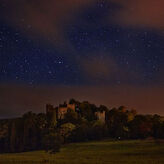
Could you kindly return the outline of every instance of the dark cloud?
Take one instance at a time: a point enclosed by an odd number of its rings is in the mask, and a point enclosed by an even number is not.
[[[36,33],[47,38],[53,38],[58,42],[62,42],[65,37],[63,33],[64,28],[73,20],[77,17],[78,13],[93,4],[99,2],[96,0],[59,0],[61,1],[53,0],[46,1],[44,0],[34,0],[36,1],[28,0],[17,0],[13,1],[9,0],[0,0],[1,4],[5,4],[1,12],[1,17],[7,21],[13,26],[22,28],[22,31]],[[106,0],[106,2],[115,3],[122,7],[114,12],[115,17],[113,17],[114,22],[120,23],[124,25],[134,25],[134,27],[139,26],[145,26],[159,29],[164,28],[164,23],[163,19],[164,15],[164,0],[123,0],[125,1],[119,0]]]
[[[110,55],[104,55],[95,53],[94,55],[89,55],[80,61],[81,62],[82,70],[87,77],[93,79],[93,80],[98,79],[102,79],[106,80],[110,78],[116,73],[118,72],[118,66],[114,60],[112,58],[108,57]]]
[[[120,65],[120,63],[114,59],[114,55],[112,53],[94,52],[96,53],[91,53],[86,56],[88,57],[81,57],[78,61],[79,64],[81,69],[80,70],[82,73],[82,77],[83,75],[85,80],[92,84],[107,84],[109,85],[117,83],[131,84],[135,84],[139,81],[142,81],[140,72],[138,72],[138,73],[132,70],[129,70],[129,69],[128,65],[124,64],[125,65]]]
[[[60,0],[51,0],[47,1],[43,0],[17,0],[13,1],[7,0],[0,0],[0,2],[6,7],[3,7],[3,11],[1,11],[1,19],[5,20],[9,24],[14,27],[20,29],[29,36],[34,36],[34,34],[40,36],[46,40],[49,40],[61,48],[65,47],[70,46],[67,40],[67,38],[64,32],[64,30],[71,21],[76,18],[77,13],[85,7],[89,5],[93,0]]]
[[[162,0],[123,0],[125,1],[119,0],[109,0],[122,6],[123,7],[119,10],[117,10],[116,17],[114,17],[114,22],[118,23],[124,26],[130,26],[134,28],[141,27],[143,28],[147,28],[159,30],[163,30],[164,28],[164,20],[163,22],[164,16],[164,1]]]
[[[2,19],[12,26],[20,29],[29,36],[33,37],[35,36],[39,36],[47,40],[51,41],[57,48],[62,49],[73,51],[73,47],[68,38],[65,29],[69,26],[72,21],[75,21],[80,18],[78,17],[79,13],[83,11],[87,8],[100,1],[96,0],[51,0],[47,1],[43,0],[34,0],[36,1],[28,0],[13,0],[15,1],[7,0],[0,0],[1,4],[3,4],[3,8],[1,10],[0,15],[1,13],[0,19]],[[123,0],[125,1],[119,0],[107,0],[104,2],[114,3],[121,7],[114,11],[113,15],[111,22],[125,26],[131,26],[135,28],[140,27],[145,27],[159,29],[164,29],[164,20],[163,22],[164,14],[164,0]],[[106,23],[108,21],[106,18]]]

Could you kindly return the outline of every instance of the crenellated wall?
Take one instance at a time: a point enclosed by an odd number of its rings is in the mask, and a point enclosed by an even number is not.
[[[97,117],[97,119],[104,123],[105,123],[105,113],[107,112],[104,111],[102,112],[95,112],[95,114]]]

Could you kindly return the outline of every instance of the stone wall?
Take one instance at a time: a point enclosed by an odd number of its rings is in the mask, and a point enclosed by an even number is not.
[[[104,111],[102,112],[96,112],[95,114],[97,117],[97,119],[104,123],[105,123],[105,113],[107,112]]]

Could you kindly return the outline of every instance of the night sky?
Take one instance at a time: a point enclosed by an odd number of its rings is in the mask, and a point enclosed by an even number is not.
[[[19,116],[25,112],[29,111],[40,112],[44,112],[46,103],[51,103],[55,105],[73,97],[79,100],[87,100],[98,105],[103,104],[109,107],[124,105],[130,108],[136,109],[140,113],[160,114],[164,115],[164,9],[164,1],[162,0],[94,0],[51,0],[47,1],[43,0],[0,0],[0,118],[12,117]]]

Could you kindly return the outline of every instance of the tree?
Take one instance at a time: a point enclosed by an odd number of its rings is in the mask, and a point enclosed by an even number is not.
[[[137,113],[135,110],[129,110],[131,111],[127,111],[128,122],[132,121],[135,117]]]
[[[154,115],[152,119],[152,125],[153,123],[152,130],[152,136],[156,139],[160,138],[164,138],[164,131],[163,124],[164,126],[162,119],[161,121],[161,117],[158,115]]]
[[[131,121],[129,125],[130,131],[130,137],[134,139],[142,139],[148,137],[152,135],[152,125],[151,116],[137,115],[136,115],[134,119],[134,120]]]
[[[48,127],[54,129],[52,128],[56,127],[57,123],[57,112],[58,108],[57,107],[55,108],[54,109],[53,105],[48,104],[46,105],[47,113],[47,119]]]
[[[87,123],[83,123],[79,125],[76,127],[77,128],[73,130],[70,136],[72,142],[82,142],[90,140],[89,139],[88,135],[89,133],[90,128],[89,127]]]
[[[31,112],[27,112],[29,113],[24,114],[23,118],[24,124],[23,139],[24,150],[26,151],[33,150],[37,149],[38,142],[38,138],[39,130],[37,126],[38,125],[37,120],[37,115]]]
[[[64,141],[65,142],[66,142],[68,138],[71,134],[72,132],[76,127],[74,124],[70,123],[66,123],[62,125],[61,126],[59,132],[62,137],[63,137]]]
[[[92,134],[92,139],[93,139],[96,140],[94,139],[99,140],[106,136],[107,130],[105,124],[104,126],[104,122],[103,124],[100,120],[95,120],[97,121],[94,121],[90,128],[91,128]]]
[[[10,150],[11,152],[15,152],[16,150],[16,136],[17,138],[16,134],[17,136],[16,131],[16,124],[14,120],[11,124],[11,128],[10,132],[11,130],[10,139]]]
[[[51,153],[56,153],[60,151],[61,145],[61,136],[57,133],[51,132],[47,134],[43,137],[43,146],[45,151]]]
[[[20,152],[24,150],[23,139],[23,122],[22,118],[17,118],[19,119],[15,119],[10,122],[9,129],[9,149],[7,149],[11,152]]]

